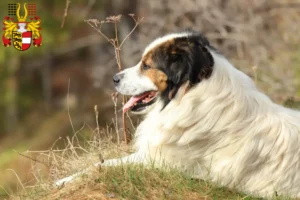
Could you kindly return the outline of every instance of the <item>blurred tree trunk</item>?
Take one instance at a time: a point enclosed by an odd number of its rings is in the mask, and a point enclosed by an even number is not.
[[[17,101],[18,89],[18,83],[16,73],[20,66],[20,58],[18,54],[17,53],[13,56],[8,56],[7,62],[6,63],[6,67],[7,77],[5,78],[4,85],[4,114],[5,124],[4,122],[5,133],[9,133],[13,131],[14,131],[17,126],[18,122],[18,105]]]

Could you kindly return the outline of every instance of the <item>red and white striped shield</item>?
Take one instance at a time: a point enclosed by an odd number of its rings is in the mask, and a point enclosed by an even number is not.
[[[23,51],[28,50],[31,45],[32,37],[32,33],[31,31],[23,32],[24,33],[17,31],[13,31],[13,46],[18,50]]]

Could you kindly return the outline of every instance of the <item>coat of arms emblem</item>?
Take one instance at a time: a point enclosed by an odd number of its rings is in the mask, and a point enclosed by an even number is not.
[[[21,7],[20,2],[16,4],[8,4],[8,16],[4,17],[3,22],[4,25],[2,39],[3,44],[6,48],[12,45],[19,51],[24,51],[30,48],[32,43],[35,47],[40,47],[42,40],[42,36],[40,32],[41,30],[41,21],[39,16],[36,16],[36,4],[30,4],[24,3],[24,14],[22,17],[20,14]],[[30,17],[28,21],[27,17]]]

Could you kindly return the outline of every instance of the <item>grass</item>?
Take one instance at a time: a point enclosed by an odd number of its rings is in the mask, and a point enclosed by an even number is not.
[[[28,199],[32,200],[37,199],[52,200],[57,199],[73,199],[77,200],[90,199],[126,199],[130,200],[149,199],[172,199],[176,200],[187,199],[192,200],[217,199],[248,200],[260,199],[243,194],[202,180],[194,179],[185,174],[173,169],[164,170],[153,167],[147,167],[139,165],[127,165],[111,167],[103,167],[99,169],[95,167],[91,169],[89,173],[83,175],[71,183],[67,184],[61,188],[57,188],[53,184],[55,180],[72,174],[86,168],[93,166],[92,163],[99,162],[99,152],[105,158],[118,157],[126,155],[131,151],[130,146],[123,144],[118,145],[112,142],[112,139],[101,139],[94,137],[92,141],[86,141],[86,147],[69,143],[65,150],[56,152],[50,151],[41,153],[46,157],[50,158],[51,173],[47,175],[42,175],[39,173],[35,173],[36,184],[32,186],[28,186],[24,185],[24,189],[18,193],[10,196],[13,199]],[[275,198],[279,200],[284,198]]]

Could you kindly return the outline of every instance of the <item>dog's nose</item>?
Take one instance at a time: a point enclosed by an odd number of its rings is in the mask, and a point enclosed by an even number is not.
[[[120,79],[118,75],[114,75],[113,78],[114,83],[117,84],[120,82]]]

